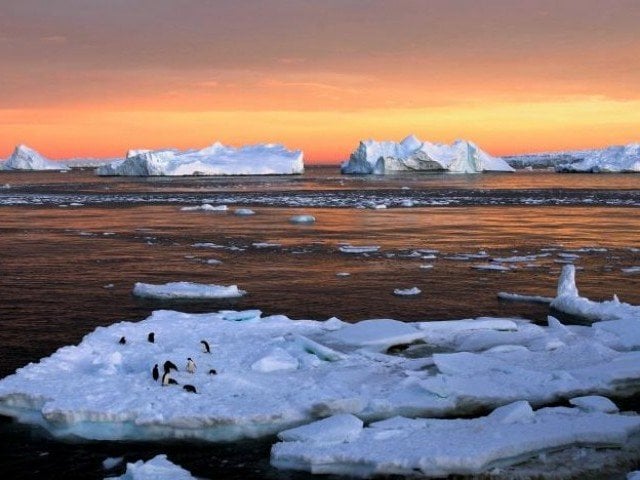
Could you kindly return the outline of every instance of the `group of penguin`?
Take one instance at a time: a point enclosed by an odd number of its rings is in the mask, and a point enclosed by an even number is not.
[[[177,381],[171,377],[170,373],[172,369],[178,371],[177,366],[169,360],[166,360],[163,365],[163,373],[161,381],[161,386],[178,385]],[[186,371],[191,374],[195,373],[197,366],[190,356],[187,360]],[[155,364],[152,370],[152,376],[154,381],[158,381],[160,377],[158,364]],[[200,341],[204,353],[210,353],[210,348],[209,343],[205,340]],[[183,388],[186,392],[197,393],[195,386],[186,383]],[[148,342],[155,343],[155,332],[150,332],[147,338]],[[122,336],[118,343],[122,345],[126,344],[126,338]],[[217,373],[216,369],[212,369],[207,372],[211,375],[216,375]]]

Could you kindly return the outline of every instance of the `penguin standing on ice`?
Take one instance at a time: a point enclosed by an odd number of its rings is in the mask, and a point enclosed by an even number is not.
[[[152,371],[152,376],[154,381],[157,381],[159,377],[159,373],[158,364],[155,364]]]
[[[171,377],[169,372],[165,372],[162,377],[162,386],[173,385],[178,385],[178,382],[172,378]]]
[[[206,353],[210,353],[210,348],[209,343],[205,340],[201,340],[200,342],[203,348],[203,352]]]
[[[126,344],[126,340],[125,336],[122,336],[119,341],[118,343],[122,345]]]
[[[188,358],[186,368],[187,372],[194,374],[196,370],[196,365],[194,361],[190,358]]]
[[[172,362],[168,360],[164,362],[163,368],[165,373],[169,372],[172,369],[176,371],[178,371],[177,366]]]
[[[148,338],[148,342],[153,343],[155,342],[155,336],[154,332],[150,332],[148,335],[147,340]]]

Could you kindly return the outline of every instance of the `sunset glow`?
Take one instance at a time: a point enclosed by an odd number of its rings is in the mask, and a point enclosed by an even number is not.
[[[275,141],[304,151],[308,163],[335,163],[347,157],[361,138],[399,140],[410,132],[428,141],[449,142],[457,138],[471,139],[492,154],[598,147],[640,140],[640,37],[636,34],[640,3],[633,1],[428,1],[392,2],[357,0],[315,2],[280,0],[258,2],[136,1],[89,2],[78,0],[55,2],[28,0],[1,7],[0,42],[3,70],[0,76],[0,157],[7,157],[18,142],[28,144],[50,158],[120,156],[129,148],[202,147],[218,140],[231,145]]]

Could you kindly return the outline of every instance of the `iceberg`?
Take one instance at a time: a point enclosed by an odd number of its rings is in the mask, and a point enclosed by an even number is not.
[[[334,418],[334,424],[342,423],[341,435],[323,435],[321,425],[326,419],[307,426],[308,435],[294,435],[285,431],[280,436],[281,441],[272,447],[271,462],[276,468],[302,470],[317,474],[335,474],[365,477],[392,475],[435,477],[488,474],[495,468],[503,468],[535,459],[547,453],[551,459],[556,451],[573,447],[614,448],[623,449],[630,438],[640,432],[640,417],[622,415],[564,407],[545,408],[534,411],[526,401],[521,401],[495,409],[489,416],[470,419],[437,419],[421,418],[413,419],[398,417],[374,423],[365,428],[346,418]]]
[[[10,157],[0,165],[0,170],[26,170],[30,171],[43,170],[65,170],[68,168],[66,164],[50,161],[36,151],[24,145],[17,145]]]
[[[412,134],[399,143],[388,141],[379,142],[374,140],[361,141],[358,147],[341,167],[342,173],[347,174],[382,174],[407,171],[445,171],[455,173],[477,173],[487,171],[514,171],[514,169],[501,159],[490,155],[483,151],[472,142],[465,140],[456,140],[452,145],[423,142]]]
[[[182,176],[205,175],[279,175],[300,174],[304,172],[303,153],[298,150],[292,151],[279,144],[258,144],[234,148],[217,142],[211,146],[198,150],[179,151],[170,149],[164,150],[130,150],[125,159],[119,160],[98,168],[95,173],[104,176]]]
[[[640,172],[640,143],[632,143],[627,145],[613,146],[601,149],[585,152],[580,160],[569,163],[558,164],[554,169],[559,172],[578,172],[601,173],[635,173]]]

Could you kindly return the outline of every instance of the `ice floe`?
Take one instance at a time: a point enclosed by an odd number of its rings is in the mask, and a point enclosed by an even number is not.
[[[255,211],[252,210],[248,208],[239,208],[234,211],[234,213],[235,215],[240,216],[250,216],[255,215]]]
[[[18,145],[15,148],[11,156],[5,161],[0,164],[0,170],[63,170],[68,168],[64,163],[56,162],[47,159],[36,151],[24,145]]]
[[[126,471],[122,476],[116,477],[111,477],[105,480],[197,480],[188,471],[168,460],[166,455],[161,454],[145,462],[142,459],[134,463],[127,463]]]
[[[619,301],[615,294],[611,301],[595,302],[580,296],[575,281],[575,266],[571,265],[565,265],[562,270],[557,290],[557,295],[550,305],[557,310],[574,316],[593,321],[602,320],[617,320],[627,318],[631,318],[637,320],[640,318],[640,306],[635,306]]]
[[[157,285],[137,282],[134,286],[133,295],[144,298],[150,298],[167,300],[174,299],[209,299],[232,298],[243,296],[246,292],[240,289],[235,285],[225,286],[210,284],[202,284],[187,282],[171,282],[161,285]]]
[[[379,251],[380,246],[371,245],[365,246],[341,245],[338,250],[343,253],[353,254],[374,253]]]
[[[210,146],[199,150],[178,151],[174,150],[130,150],[125,159],[116,161],[97,169],[97,174],[107,176],[119,175],[128,176],[180,176],[203,175],[257,175],[280,174],[300,174],[304,172],[303,155],[301,151],[292,151],[279,144],[264,144],[250,145],[237,148],[224,145],[218,142]]]
[[[291,217],[290,217],[289,221],[292,223],[297,224],[311,224],[316,222],[316,218],[314,216],[305,214],[301,214],[299,215],[295,215]]]
[[[217,205],[215,206],[208,203],[205,203],[200,205],[194,206],[187,206],[179,208],[182,211],[227,211],[228,209],[227,205]]]
[[[398,288],[394,289],[394,295],[401,296],[413,296],[418,295],[422,292],[421,291],[418,287],[410,287],[412,288],[402,289]]]
[[[487,263],[483,264],[475,264],[470,267],[477,270],[497,271],[501,271],[502,272],[507,271],[511,271],[512,269],[513,268],[507,266],[501,265],[497,263]]]
[[[503,300],[513,301],[530,302],[537,303],[550,304],[554,299],[554,297],[550,297],[531,295],[525,295],[513,293],[503,292],[499,292],[497,296]]]
[[[531,459],[543,454],[578,445],[596,447],[623,448],[630,438],[640,432],[640,416],[626,416],[566,407],[544,408],[534,411],[526,401],[519,401],[498,408],[487,416],[473,419],[440,419],[396,417],[359,428],[355,419],[345,415],[306,426],[308,435],[282,435],[281,442],[272,446],[271,463],[278,468],[304,470],[317,474],[337,474],[364,477],[391,475],[438,477],[481,474]],[[321,422],[330,422],[336,434],[327,438],[321,436]]]
[[[491,156],[482,150],[473,143],[466,140],[458,140],[450,145],[426,142],[422,142],[412,134],[399,143],[388,141],[379,142],[374,140],[361,141],[358,147],[341,167],[343,174],[381,174],[406,171],[445,171],[457,173],[476,173],[486,171],[514,171],[503,159]]]

